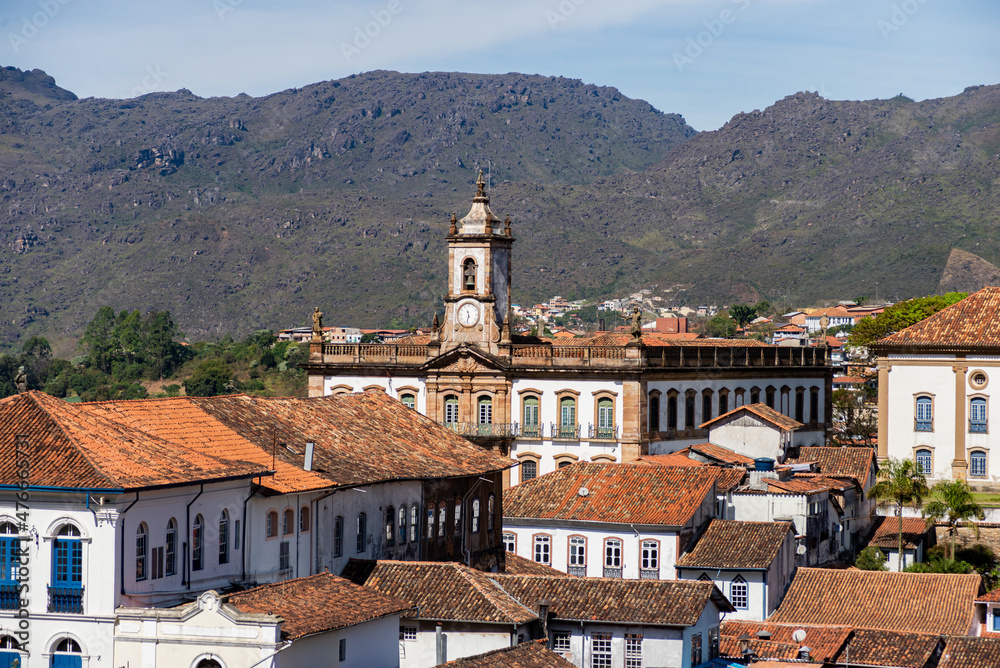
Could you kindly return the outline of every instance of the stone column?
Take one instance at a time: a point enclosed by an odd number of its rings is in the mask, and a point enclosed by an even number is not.
[[[639,380],[625,380],[623,384],[622,399],[621,452],[621,461],[625,462],[634,460],[641,456],[648,447],[644,443],[642,436],[647,419],[646,415],[647,411],[644,383]]]
[[[954,435],[954,459],[952,463],[952,479],[967,479],[968,463],[965,450],[966,442],[966,378],[968,369],[964,362],[953,366],[955,377],[955,403],[954,412],[955,416]]]
[[[881,463],[889,458],[889,449],[888,445],[889,435],[889,375],[891,368],[888,359],[879,359],[877,365],[878,371],[878,459]]]

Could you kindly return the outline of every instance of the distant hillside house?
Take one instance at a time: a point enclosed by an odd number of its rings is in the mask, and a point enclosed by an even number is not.
[[[930,480],[967,479],[971,484],[1000,482],[1000,448],[992,447],[991,422],[995,427],[1000,419],[1000,402],[991,401],[1000,379],[1000,287],[987,287],[919,322],[877,342],[869,348],[878,358],[878,435],[879,457],[914,459]]]
[[[511,329],[512,223],[493,214],[483,178],[479,180],[471,211],[461,220],[452,218],[448,234],[448,281],[442,318],[434,317],[436,328],[429,336],[405,336],[389,344],[334,344],[312,341],[308,363],[309,393],[312,397],[377,387],[421,413],[481,445],[511,457],[519,464],[504,480],[513,485],[576,461],[625,462],[646,454],[669,453],[706,440],[707,431],[698,426],[737,407],[771,398],[772,408],[823,437],[831,422],[832,369],[827,348],[782,349],[751,340],[687,339],[684,333],[630,335],[631,324],[623,330],[584,338],[521,336]]]

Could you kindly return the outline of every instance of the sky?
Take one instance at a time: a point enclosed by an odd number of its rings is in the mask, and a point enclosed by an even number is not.
[[[502,3],[432,0],[0,0],[0,65],[44,70],[77,96],[122,98],[185,88],[200,96],[264,95],[376,69],[492,73],[518,72],[575,78],[587,83],[617,87],[626,96],[643,99],[662,111],[681,114],[697,130],[716,130],[735,114],[764,108],[798,91],[815,91],[832,100],[889,98],[901,93],[917,100],[955,95],[971,85],[1000,83],[1000,0],[506,0]]]

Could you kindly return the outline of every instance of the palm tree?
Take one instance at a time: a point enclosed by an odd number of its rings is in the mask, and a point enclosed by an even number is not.
[[[871,488],[869,495],[878,501],[881,507],[891,502],[895,503],[899,526],[898,531],[898,571],[902,571],[903,553],[903,529],[902,506],[911,504],[919,508],[925,496],[930,495],[924,476],[917,465],[910,459],[889,459],[879,470],[877,483]]]
[[[940,497],[930,502],[927,506],[924,514],[928,519],[928,525],[943,518],[947,518],[948,530],[951,545],[950,558],[955,560],[955,542],[958,529],[960,525],[968,528],[974,532],[977,540],[980,534],[978,525],[972,520],[984,520],[984,511],[976,502],[968,485],[964,480],[959,479],[951,481],[943,481],[936,484],[933,489]]]

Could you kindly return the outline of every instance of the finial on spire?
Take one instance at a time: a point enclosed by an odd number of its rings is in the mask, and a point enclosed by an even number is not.
[[[477,187],[477,192],[476,197],[486,197],[485,189],[486,181],[482,169],[480,169],[476,183]]]
[[[450,220],[449,235],[452,236],[457,235],[457,221],[456,212],[452,212]]]
[[[511,236],[511,220],[509,214],[505,216],[504,226],[505,224],[504,232],[505,236]]]

